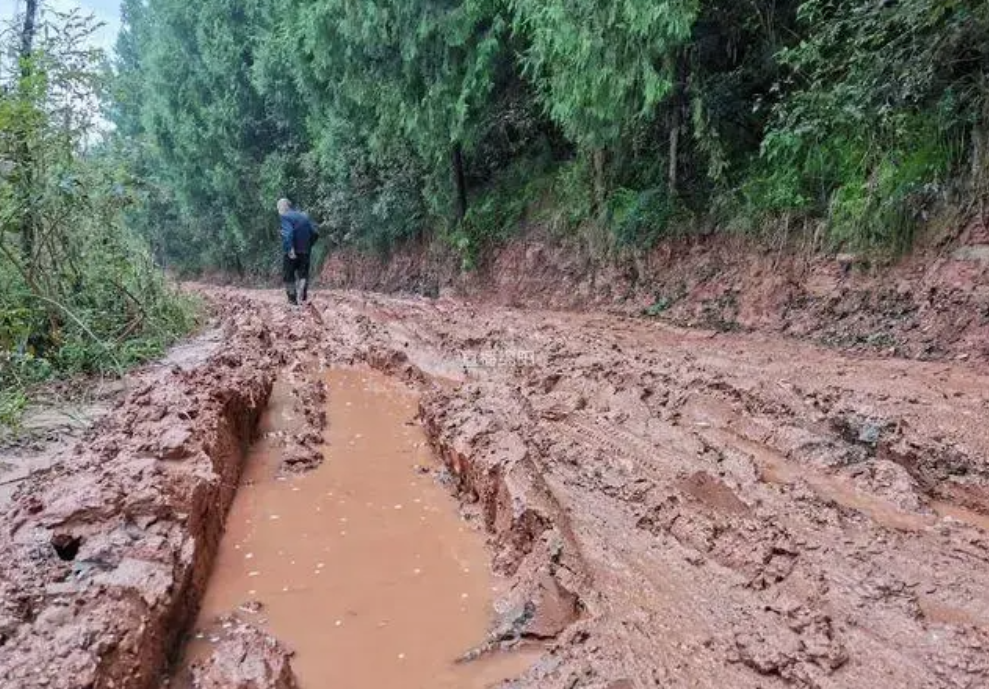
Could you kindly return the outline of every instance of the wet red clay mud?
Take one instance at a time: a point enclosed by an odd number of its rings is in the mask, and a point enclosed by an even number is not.
[[[239,492],[232,508],[186,663],[203,665],[203,658],[230,656],[222,644],[243,634],[231,615],[262,628],[294,651],[291,662],[300,688],[480,689],[523,672],[533,661],[532,655],[492,654],[473,663],[454,663],[460,655],[483,642],[492,621],[493,580],[483,539],[458,515],[455,501],[433,478],[435,463],[421,428],[414,421],[418,402],[409,388],[372,370],[333,370],[326,374],[329,426],[324,464],[308,474],[286,477],[281,474],[277,438],[298,423],[289,404],[276,392],[261,424],[262,438],[249,455]],[[181,670],[175,686],[186,686]]]
[[[613,315],[512,310],[449,300],[400,299],[359,293],[321,293],[308,309],[288,310],[276,292],[212,291],[220,296],[226,347],[193,372],[158,371],[132,393],[56,467],[23,483],[0,524],[0,687],[158,687],[185,632],[192,630],[251,436],[275,378],[306,377],[324,367],[364,363],[420,391],[419,419],[466,513],[487,532],[490,563],[506,582],[487,640],[463,658],[484,661],[505,644],[542,644],[542,656],[504,686],[516,689],[600,689],[677,687],[974,689],[989,686],[989,433],[989,376],[983,364],[866,358],[756,334],[685,330]],[[220,660],[261,679],[253,685],[286,688],[285,661],[302,676],[311,653],[280,635],[274,607],[267,627],[249,605],[222,644]],[[334,472],[333,441],[324,463],[295,469],[271,458],[275,490],[316,485]],[[340,519],[375,515],[365,500],[319,505]],[[291,400],[314,429],[318,389]],[[379,668],[402,652],[383,631]],[[320,596],[310,607],[335,617],[338,601]],[[277,436],[285,460],[294,440],[311,449],[311,439]],[[248,538],[233,520],[226,538],[235,545]],[[425,619],[418,634],[428,638],[446,633]],[[239,593],[215,609],[252,603]],[[339,549],[337,559],[359,561],[363,554]],[[330,546],[344,550],[347,545],[339,527]],[[346,433],[331,421],[322,434]]]
[[[194,613],[209,573],[212,556],[222,534],[223,518],[235,492],[243,456],[270,390],[275,364],[269,330],[258,317],[244,313],[230,316],[228,347],[193,372],[175,368],[151,371],[76,449],[48,470],[24,482],[0,523],[0,685],[7,687],[153,687],[181,633]]]

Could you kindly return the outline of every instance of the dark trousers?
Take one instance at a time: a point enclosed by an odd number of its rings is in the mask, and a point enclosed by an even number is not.
[[[300,300],[305,302],[307,298],[310,263],[310,254],[298,254],[293,258],[286,254],[283,258],[283,279],[289,301],[294,304]]]

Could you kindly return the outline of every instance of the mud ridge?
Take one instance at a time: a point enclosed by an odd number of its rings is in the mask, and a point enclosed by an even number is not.
[[[460,401],[435,388],[420,404],[420,417],[430,442],[452,476],[458,496],[465,505],[476,508],[486,530],[492,537],[495,569],[514,578],[515,585],[501,605],[507,610],[502,621],[495,625],[494,634],[504,634],[506,621],[515,637],[545,640],[555,639],[581,618],[586,608],[581,592],[589,589],[589,575],[565,513],[545,481],[523,433],[510,430],[495,410],[469,409]]]
[[[372,339],[372,344],[361,351],[359,359],[373,368],[417,386],[423,391],[418,415],[433,451],[449,473],[454,492],[469,516],[478,515],[491,539],[495,570],[512,577],[514,586],[499,604],[501,615],[492,628],[488,643],[467,652],[461,660],[470,660],[486,652],[527,639],[545,641],[556,639],[581,618],[586,608],[579,592],[587,587],[588,570],[581,561],[579,547],[570,530],[564,512],[541,477],[540,471],[520,433],[500,433],[505,419],[495,421],[482,410],[463,409],[458,395],[452,395],[410,359],[406,352]],[[365,337],[375,329],[365,328]]]
[[[261,629],[234,616],[222,622],[230,628],[219,641],[214,651],[208,659],[194,665],[191,670],[193,686],[199,689],[298,689],[298,684],[290,663],[293,654],[279,642]]]
[[[271,333],[261,318],[240,313],[224,319],[229,338],[223,351],[193,371],[172,370],[149,374],[74,451],[52,470],[26,481],[2,518],[0,577],[0,684],[11,689],[34,687],[142,689],[156,685],[182,633],[191,622],[208,579],[226,514],[236,490],[245,452],[272,387],[276,366]]]
[[[292,379],[291,393],[294,399],[293,407],[297,415],[301,420],[301,428],[284,438],[281,469],[282,473],[301,473],[315,469],[323,462],[322,446],[324,441],[323,432],[327,424],[325,409],[326,391],[323,381],[303,375],[301,380],[293,374]]]

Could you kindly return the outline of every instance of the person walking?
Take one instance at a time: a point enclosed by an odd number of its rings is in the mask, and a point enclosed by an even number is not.
[[[311,249],[319,237],[317,230],[307,214],[293,208],[291,202],[283,197],[277,203],[277,208],[280,218],[280,230],[283,253],[283,279],[290,304],[306,303],[308,294]]]

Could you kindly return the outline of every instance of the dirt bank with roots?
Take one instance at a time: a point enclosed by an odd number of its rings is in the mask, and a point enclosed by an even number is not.
[[[322,293],[307,310],[288,310],[277,291],[212,290],[222,305],[227,345],[195,372],[153,372],[70,457],[22,487],[0,530],[0,678],[4,687],[151,687],[156,682],[197,604],[254,424],[275,378],[337,363],[366,363],[421,389],[420,419],[452,478],[451,487],[490,538],[492,564],[513,583],[485,651],[530,639],[546,644],[546,654],[512,687],[548,689],[663,687],[972,688],[989,684],[989,431],[989,370],[974,362],[918,362],[847,354],[765,335],[689,330],[610,314],[527,311],[441,299],[401,299],[363,293]],[[267,686],[293,686],[284,664],[290,652],[259,631],[245,628],[211,662],[219,675],[203,675],[202,686],[235,686],[252,672]],[[299,469],[321,421],[303,412],[312,427],[286,442],[286,470]],[[224,650],[239,657],[245,649],[268,649],[261,666],[230,663]],[[300,387],[300,405],[317,405],[322,391]]]

